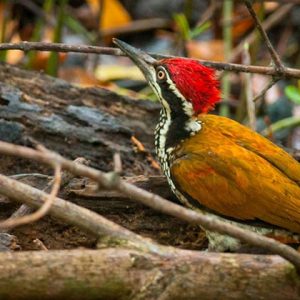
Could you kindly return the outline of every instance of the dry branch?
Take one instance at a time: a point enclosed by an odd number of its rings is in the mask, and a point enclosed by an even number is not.
[[[116,249],[102,249],[97,250],[40,251],[13,253],[0,253],[0,299],[7,299],[25,299],[70,299],[74,300],[105,299],[145,299],[149,300],[154,299],[166,300],[181,299],[221,299],[226,300],[247,299],[259,299],[294,300],[299,299],[300,281],[291,265],[278,256],[246,255],[205,253],[181,250],[177,250],[169,258],[151,255],[132,250]]]
[[[19,50],[27,52],[32,50],[45,51],[65,52],[84,53],[104,54],[120,56],[126,55],[120,50],[115,48],[103,47],[92,46],[86,45],[70,45],[59,43],[30,42],[29,42],[22,42],[18,43],[4,43],[0,44],[0,50]],[[285,68],[283,72],[279,71],[274,67],[250,66],[239,64],[230,63],[226,63],[204,60],[197,60],[202,64],[216,69],[221,70],[236,72],[241,72],[262,74],[266,75],[284,77],[300,78],[300,70],[291,68]],[[163,55],[152,53],[149,54],[158,59],[173,57],[175,56],[171,56]]]
[[[259,94],[254,97],[253,102],[255,102],[262,98],[270,88],[274,86],[279,80],[278,78],[272,78],[262,90]]]
[[[130,247],[155,253],[160,253],[160,247],[156,245],[149,240],[142,237],[124,228],[89,210],[59,198],[55,198],[55,200],[50,208],[50,214],[55,217],[70,224],[75,225],[92,234],[100,238],[105,238],[105,241],[114,244],[130,245]],[[29,206],[35,208],[41,207],[48,199],[49,195],[37,189],[25,184],[9,178],[3,175],[0,175],[0,194],[4,195],[16,201],[24,203]]]
[[[293,263],[296,267],[300,269],[300,254],[295,250],[290,247],[271,239],[219,220],[213,217],[207,216],[168,201],[159,196],[143,190],[121,180],[115,176],[112,177],[110,173],[104,173],[98,170],[79,164],[73,162],[64,158],[58,154],[50,151],[44,152],[35,150],[25,147],[15,145],[0,141],[0,153],[15,156],[26,158],[50,165],[54,163],[60,164],[63,168],[76,175],[90,178],[99,184],[101,188],[116,190],[126,194],[129,198],[142,203],[156,210],[173,216],[193,224],[198,224],[208,230],[231,236],[251,245],[262,248],[273,253],[280,255]],[[10,197],[16,200],[26,202],[31,194],[35,201],[36,195],[43,192],[35,190],[33,195],[27,185],[22,186],[29,193],[26,197],[20,186],[15,184],[16,181],[0,175],[0,194]],[[107,231],[114,237],[112,228]],[[122,236],[131,235],[132,233],[128,231]],[[132,239],[138,239],[141,237],[134,235]],[[86,226],[83,219],[80,225]],[[65,214],[58,214],[61,218]],[[113,222],[110,226],[117,226]],[[88,226],[96,226],[93,223]],[[123,228],[118,228],[119,232]],[[55,204],[59,203],[57,199]],[[46,196],[44,193],[40,195]],[[36,201],[34,205],[38,205]]]
[[[8,229],[12,229],[14,227],[28,223],[36,221],[41,218],[47,213],[51,206],[58,192],[59,187],[61,188],[67,185],[74,177],[74,175],[67,172],[60,174],[61,166],[54,166],[55,170],[54,179],[49,182],[43,190],[45,192],[51,191],[47,201],[43,205],[39,210],[32,214],[31,215],[32,209],[23,203],[12,215],[9,219],[1,223],[0,224],[0,231],[2,227],[7,230],[1,232],[0,234],[8,232]],[[17,179],[31,175],[32,176],[42,176],[42,174],[17,174],[20,176],[10,176],[10,178]],[[87,164],[87,161],[83,158],[78,158],[73,162],[78,163]]]
[[[268,30],[280,22],[293,8],[296,3],[289,0],[288,0],[284,3],[288,3],[281,6],[264,21],[262,25],[263,30],[266,31]],[[251,45],[256,39],[256,32],[252,31],[249,35],[240,42],[236,48],[232,51],[231,56],[229,62],[231,62],[235,61],[238,56],[243,52],[244,46],[245,44],[249,44]],[[245,0],[240,0],[243,1]]]
[[[272,59],[279,72],[284,72],[284,68],[285,68],[279,56],[273,46],[261,24],[260,21],[255,12],[250,1],[249,0],[245,0],[245,4],[255,23],[257,28],[266,44],[267,47],[270,53]]]
[[[55,169],[53,184],[52,189],[45,202],[41,205],[37,211],[31,214],[26,215],[17,217],[10,218],[4,221],[0,222],[0,229],[11,229],[18,226],[23,225],[34,222],[40,219],[46,215],[50,209],[55,199],[60,187],[61,181],[61,168],[60,164],[55,164],[54,167],[54,171]]]

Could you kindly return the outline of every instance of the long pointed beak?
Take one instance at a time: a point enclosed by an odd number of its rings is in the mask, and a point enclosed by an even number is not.
[[[131,60],[137,65],[142,72],[146,78],[148,82],[152,83],[154,79],[153,76],[154,65],[156,64],[157,60],[151,57],[151,56],[144,52],[138,49],[133,47],[126,43],[120,40],[114,38],[113,41]]]

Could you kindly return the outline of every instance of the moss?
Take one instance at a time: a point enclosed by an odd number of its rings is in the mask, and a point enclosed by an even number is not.
[[[287,280],[290,282],[293,282],[294,284],[299,286],[299,293],[300,291],[300,271],[296,271],[298,270],[291,264],[287,264],[286,268],[285,268]]]
[[[63,289],[60,294],[62,299],[103,299],[107,300],[112,299],[129,299],[131,294],[131,290],[129,286],[120,278],[113,277],[115,278],[108,279],[105,283],[100,286],[91,285],[89,282],[78,281],[74,279],[66,279],[64,282]]]

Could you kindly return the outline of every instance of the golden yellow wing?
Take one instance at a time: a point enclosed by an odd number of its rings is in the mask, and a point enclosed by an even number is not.
[[[278,147],[258,135],[252,143],[247,133],[248,129],[237,123],[239,130],[224,127],[220,130],[220,122],[226,122],[220,117],[213,116],[213,121],[201,118],[204,126],[200,132],[183,143],[181,149],[176,152],[174,160],[171,165],[171,175],[178,189],[187,194],[202,205],[219,214],[241,220],[252,220],[257,219],[300,233],[300,188],[296,182],[300,173],[299,163],[292,158]],[[270,154],[274,157],[269,158]]]
[[[223,117],[212,115],[203,115],[198,117],[205,123],[207,127],[213,128],[217,128],[221,132],[223,136],[228,138],[232,141],[246,149],[251,151],[262,157],[284,173],[288,177],[300,185],[300,164],[294,159],[285,151],[264,137],[248,128],[233,120]]]

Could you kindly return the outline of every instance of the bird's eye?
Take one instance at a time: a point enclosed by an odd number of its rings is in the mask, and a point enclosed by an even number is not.
[[[166,75],[164,69],[160,68],[158,68],[156,72],[157,78],[160,82],[165,81],[166,79]]]

